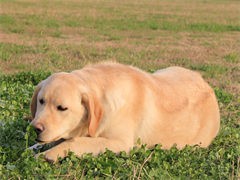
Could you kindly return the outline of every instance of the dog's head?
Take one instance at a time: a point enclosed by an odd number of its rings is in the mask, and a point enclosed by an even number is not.
[[[90,92],[86,86],[73,75],[68,73],[56,73],[45,80],[39,83],[34,92],[31,103],[31,109],[32,119],[31,124],[35,129],[38,135],[37,141],[44,143],[56,141],[62,138],[67,140],[76,136],[88,136],[86,135],[94,136],[96,131],[98,127],[103,114],[101,106],[97,98]]]

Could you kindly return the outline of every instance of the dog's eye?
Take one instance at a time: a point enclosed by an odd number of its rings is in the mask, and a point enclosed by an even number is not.
[[[60,105],[56,107],[58,108],[57,109],[60,111],[65,111],[69,108],[66,107],[63,107]]]
[[[39,102],[41,105],[45,103],[46,102],[42,99],[40,99]]]

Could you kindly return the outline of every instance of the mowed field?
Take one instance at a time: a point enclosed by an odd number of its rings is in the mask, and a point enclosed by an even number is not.
[[[53,179],[57,178],[84,179],[100,178],[119,179],[182,179],[188,178],[195,179],[236,179],[240,178],[240,73],[240,1],[236,0],[135,0],[128,1],[92,0],[47,1],[34,0],[0,0],[0,120],[0,179],[32,178],[37,179]],[[170,66],[181,66],[200,72],[214,89],[218,98],[221,111],[221,129],[218,136],[209,148],[187,147],[182,150],[178,150],[174,147],[169,150],[162,150],[158,146],[152,149],[141,148],[133,150],[129,155],[122,153],[118,155],[108,152],[96,157],[87,154],[81,158],[77,158],[72,154],[67,158],[54,165],[48,163],[41,159],[35,160],[32,151],[27,151],[26,148],[34,144],[36,135],[24,119],[30,115],[29,104],[35,85],[53,72],[69,71],[81,68],[85,65],[102,61],[113,61],[136,66],[149,72],[153,72],[158,69]]]

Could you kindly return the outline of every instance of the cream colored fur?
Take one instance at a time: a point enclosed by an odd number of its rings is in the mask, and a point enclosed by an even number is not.
[[[33,118],[32,125],[35,127],[41,127],[44,129],[37,139],[43,143],[55,141],[62,138],[67,140],[45,152],[44,151],[45,158],[51,161],[56,161],[58,156],[65,157],[70,150],[79,156],[85,153],[90,153],[97,154],[106,150],[106,148],[115,152],[128,151],[135,145],[139,138],[143,144],[147,144],[150,147],[156,144],[161,144],[163,148],[169,148],[175,144],[179,149],[187,145],[198,145],[202,147],[207,147],[218,133],[220,122],[219,110],[216,98],[214,92],[198,73],[179,67],[170,67],[151,74],[130,66],[123,65],[115,63],[104,63],[102,64],[92,65],[70,73],[56,73],[40,83],[37,87],[32,98],[31,109]],[[56,108],[60,105],[68,110],[61,111]],[[44,100],[43,105],[38,101]]]

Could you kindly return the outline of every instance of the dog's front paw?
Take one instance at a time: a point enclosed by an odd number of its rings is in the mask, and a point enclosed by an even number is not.
[[[45,151],[35,155],[36,159],[37,158],[41,156],[43,156],[45,160],[47,160],[49,162],[54,163],[58,161],[58,158],[62,158],[67,157],[65,156],[69,153],[68,152],[65,147],[63,143],[63,145],[61,144]]]
[[[53,163],[57,162],[59,156],[57,156],[59,155],[55,153],[50,151],[44,151],[46,152],[42,152],[35,155],[35,157],[36,159],[42,157],[47,161],[51,163]]]
[[[59,154],[53,151],[46,151],[44,155],[44,157],[46,160],[47,161],[51,163],[53,163],[57,162],[58,158],[60,157]]]

